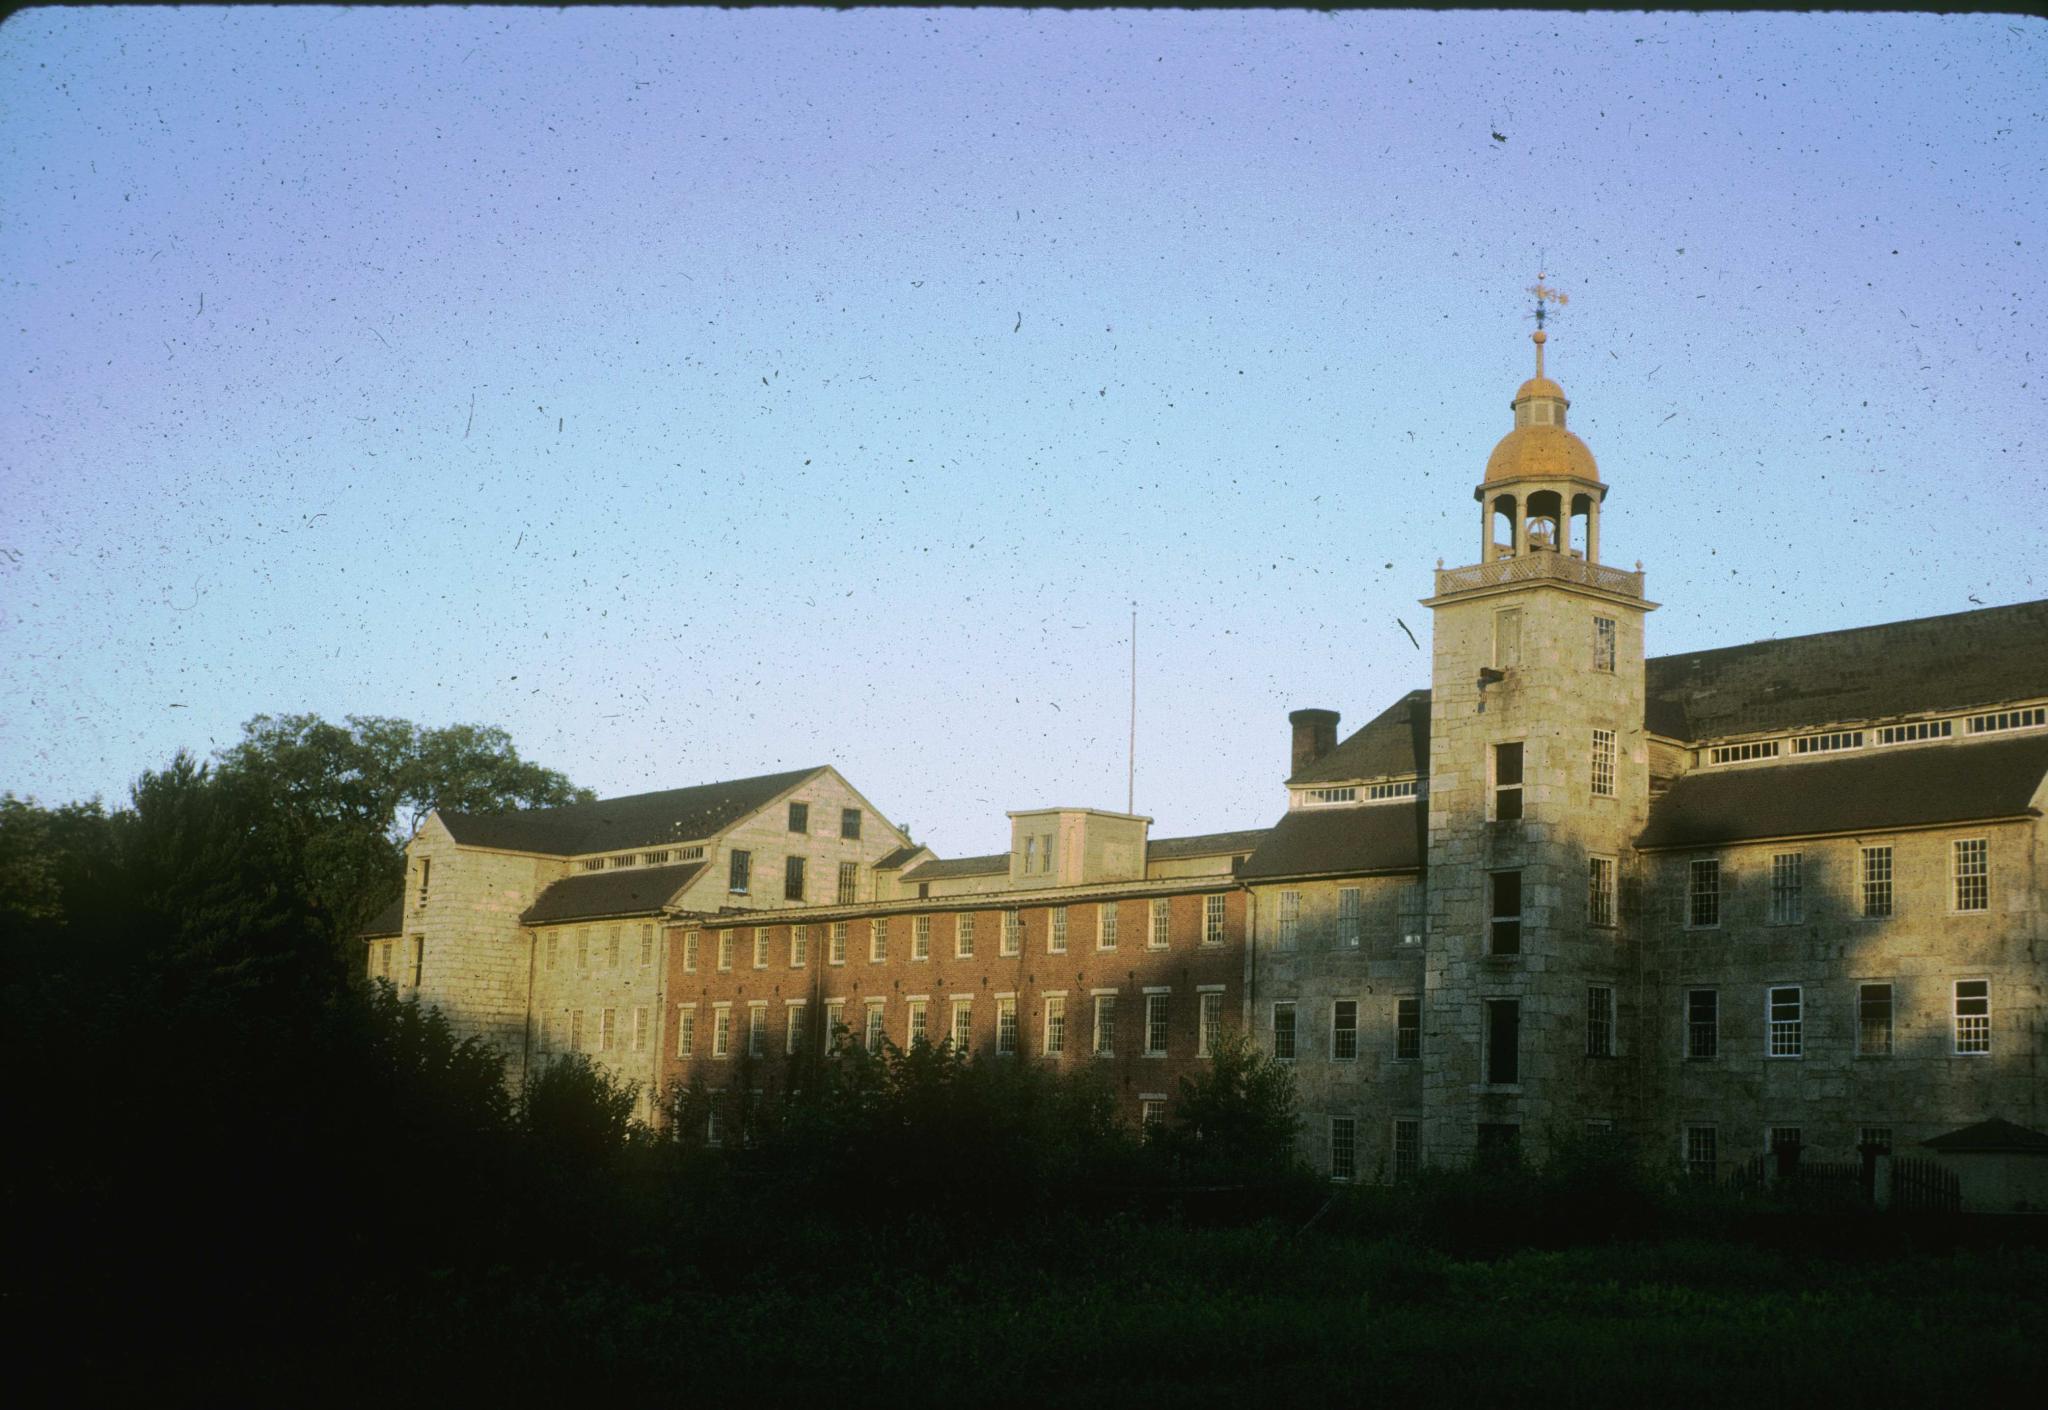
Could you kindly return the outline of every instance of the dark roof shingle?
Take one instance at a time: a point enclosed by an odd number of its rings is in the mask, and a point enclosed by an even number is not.
[[[437,814],[459,844],[562,856],[646,847],[707,838],[821,771],[820,767],[564,806],[485,815],[444,812]]]
[[[1648,824],[1636,843],[1641,848],[1708,846],[1750,839],[1874,830],[2025,815],[2048,767],[2048,735],[2004,740],[1875,750],[1856,756],[1724,770],[1703,770],[1677,778],[1666,793],[1652,801]]]
[[[521,916],[522,923],[529,925],[654,913],[704,869],[705,862],[678,865],[608,870],[569,877],[550,884]]]
[[[950,859],[934,859],[923,862],[903,875],[902,880],[920,882],[959,877],[1005,874],[1009,867],[1009,853]]]
[[[383,907],[359,933],[360,938],[377,938],[399,934],[402,928],[404,895],[402,891]]]
[[[1235,853],[1250,853],[1266,837],[1271,829],[1254,829],[1211,834],[1153,840],[1147,844],[1147,861],[1167,861]]]
[[[1652,658],[1646,662],[1646,724],[1655,734],[1690,740],[1884,718],[2048,696],[2048,599],[1927,618]]]
[[[1246,880],[1309,875],[1420,871],[1426,856],[1427,802],[1418,799],[1412,802],[1374,804],[1355,807],[1309,808],[1290,811],[1272,828],[1238,874]]]
[[[1297,775],[1286,780],[1290,786],[1425,774],[1429,769],[1430,691],[1420,689],[1411,691]]]
[[[875,863],[875,870],[891,870],[901,867],[912,858],[927,849],[921,844],[912,843],[898,847],[885,855]]]

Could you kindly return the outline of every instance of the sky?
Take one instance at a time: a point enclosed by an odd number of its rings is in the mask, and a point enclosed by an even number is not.
[[[1132,610],[1138,611],[1135,800],[1160,837],[1270,824],[1284,808],[1291,708],[1340,709],[1346,733],[1428,678],[1430,569],[1478,557],[1477,482],[1531,361],[1528,288],[1539,273],[1568,294],[1547,354],[1607,484],[1602,557],[1647,569],[1652,655],[2048,597],[2048,420],[2036,347],[2048,226],[2048,25],[2015,16],[1441,13],[169,8],[22,10],[0,33],[0,788],[53,803],[125,791],[184,747],[205,756],[265,712],[500,724],[526,755],[610,796],[827,763],[942,856],[1003,850],[1009,809],[1126,804]]]

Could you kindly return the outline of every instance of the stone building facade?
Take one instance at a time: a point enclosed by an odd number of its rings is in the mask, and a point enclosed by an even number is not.
[[[1344,738],[1333,710],[1294,712],[1286,811],[1270,828],[1152,841],[1149,819],[1079,807],[1013,812],[1007,853],[945,860],[909,840],[829,767],[491,819],[436,814],[410,845],[407,891],[368,939],[368,971],[416,990],[518,1059],[579,1050],[656,1090],[691,1080],[719,1089],[748,1046],[768,1059],[824,1037],[828,1020],[903,1046],[918,1037],[1104,1072],[1133,1120],[1159,1109],[1220,1024],[1241,1024],[1297,1073],[1306,1157],[1338,1179],[1396,1179],[1423,1166],[1518,1150],[1535,1158],[1588,1130],[1624,1132],[1654,1157],[1709,1174],[1785,1141],[1837,1159],[1869,1146],[1908,1148],[1980,1122],[2027,1132],[2048,1126],[2048,897],[2042,860],[2048,793],[2048,601],[1656,658],[1648,655],[1645,573],[1601,560],[1605,484],[1544,364],[1540,329],[1536,364],[1474,494],[1481,526],[1478,561],[1434,574],[1431,677]]]

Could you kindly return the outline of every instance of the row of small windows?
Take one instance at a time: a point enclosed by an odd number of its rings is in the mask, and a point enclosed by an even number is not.
[[[1420,782],[1416,779],[1404,779],[1365,785],[1362,791],[1365,801],[1382,801],[1414,798],[1419,796]],[[1361,788],[1356,785],[1311,788],[1303,791],[1302,801],[1311,806],[1355,803],[1360,800]]]
[[[650,1033],[650,1010],[646,1005],[629,1010],[630,1038],[619,1032],[619,1009],[609,1007],[588,1011],[591,1021],[586,1023],[586,1009],[569,1009],[564,1015],[546,1014],[542,1016],[537,1035],[538,1050],[544,1054],[559,1052],[582,1053],[604,1053],[624,1050],[629,1041],[632,1053],[646,1052]]]
[[[1360,1057],[1360,1033],[1361,1001],[1354,999],[1331,1000],[1328,1011],[1327,1055],[1331,1062],[1353,1062]],[[1410,996],[1392,998],[1393,1034],[1392,1059],[1398,1062],[1418,1061],[1421,1056],[1421,998]],[[1280,1001],[1272,1004],[1270,1052],[1276,1061],[1293,1062],[1301,1056],[1303,1048],[1298,1005],[1293,1001]]]
[[[791,855],[784,858],[783,900],[802,902],[807,899],[808,858],[800,855]],[[751,850],[735,849],[729,855],[729,893],[737,895],[751,895],[753,880],[753,862]],[[836,904],[854,904],[857,900],[859,867],[857,862],[843,861],[837,867]]]
[[[706,849],[700,844],[685,847],[639,853],[625,853],[604,857],[584,859],[579,865],[583,872],[592,872],[610,869],[659,866],[684,863],[702,860]]]
[[[1955,913],[1987,913],[1991,891],[1987,838],[1954,839],[1950,846],[1950,912]],[[1897,898],[1894,883],[1894,848],[1888,844],[1859,847],[1856,895],[1864,918],[1887,918],[1896,914]],[[1684,920],[1689,929],[1713,929],[1722,923],[1724,892],[1722,862],[1716,858],[1695,858],[1689,862]],[[1804,853],[1792,852],[1771,855],[1768,921],[1774,926],[1804,922]]]
[[[1991,1053],[1991,993],[1988,979],[1965,979],[1952,982],[1950,1036],[1952,1053],[1962,1056],[1982,1056]],[[1780,985],[1766,988],[1764,1055],[1769,1058],[1802,1058],[1806,1052],[1807,999],[1803,985]],[[1856,985],[1856,1057],[1865,1058],[1887,1057],[1895,1052],[1896,989],[1891,982],[1869,982]],[[1702,1062],[1722,1055],[1720,991],[1708,988],[1688,990],[1685,999],[1685,1057]]]
[[[1873,730],[1839,730],[1789,737],[1789,741],[1777,739],[1759,740],[1709,747],[1708,758],[1711,764],[1728,764],[1781,757],[1782,747],[1788,743],[1791,754],[1798,756],[1864,748],[1868,741],[1880,746],[1953,738],[1957,721],[1952,718],[1909,722],[1878,727]],[[2048,725],[2048,706],[2035,706],[1962,717],[1967,733],[1976,735]]]
[[[925,1044],[969,1051],[975,1040],[974,997],[954,996],[942,1012],[947,1027],[935,1034],[931,999],[917,995],[903,1000],[903,1047]],[[707,1055],[718,1060],[734,1056],[741,1040],[748,1057],[768,1056],[769,1004],[764,999],[747,1003],[744,1037],[734,1030],[732,1003],[712,1004]],[[1142,1057],[1171,1057],[1173,995],[1163,988],[1143,992],[1136,1035]],[[1097,1057],[1114,1057],[1118,1051],[1119,995],[1112,990],[1090,993],[1088,1052]],[[1069,1039],[1068,994],[1058,990],[1041,995],[1037,1052],[1041,1057],[1065,1056]],[[1194,1057],[1209,1056],[1223,1023],[1223,991],[1219,985],[1198,990]],[[1024,1036],[1017,996],[996,995],[995,1003],[994,1052],[1001,1057],[1019,1055]],[[869,1052],[879,1052],[890,1037],[885,997],[864,999],[859,1041]],[[784,1004],[783,1053],[794,1056],[805,1048],[810,1003],[791,999]],[[677,1007],[676,1057],[698,1057],[698,1012],[694,1002]],[[829,1053],[842,1032],[854,1032],[845,1021],[846,1000],[825,1000],[822,1046]]]
[[[973,959],[978,943],[980,913],[964,912],[951,917],[949,938],[954,958]],[[1200,944],[1220,947],[1226,940],[1226,896],[1219,894],[1203,897]],[[1012,908],[996,916],[998,953],[1005,957],[1020,955],[1024,944],[1023,912]],[[1172,934],[1170,905],[1166,897],[1148,903],[1147,949],[1170,949]],[[869,963],[887,963],[892,929],[889,917],[878,917],[860,923]],[[828,965],[845,965],[855,922],[820,923]],[[1119,947],[1118,905],[1109,902],[1095,907],[1096,950],[1113,951]],[[928,915],[910,917],[910,959],[928,961],[933,954],[934,918]],[[1069,907],[1050,907],[1046,932],[1046,953],[1066,954],[1069,940]],[[789,968],[804,968],[810,961],[812,924],[799,923],[788,926]],[[717,970],[733,970],[741,932],[724,928],[715,933]],[[758,970],[770,967],[771,926],[751,929],[751,967]],[[692,930],[684,935],[684,970],[689,973],[698,970],[702,932]]]
[[[553,973],[563,961],[564,940],[568,940],[573,949],[574,967],[581,972],[595,968],[619,970],[624,956],[623,926],[615,924],[602,928],[593,947],[592,927],[562,928],[547,931],[542,940],[542,964],[545,971]],[[651,968],[654,958],[654,924],[640,923],[637,936],[637,962],[640,969]]]

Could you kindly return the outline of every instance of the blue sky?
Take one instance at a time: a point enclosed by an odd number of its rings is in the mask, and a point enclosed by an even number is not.
[[[2017,17],[291,9],[26,10],[0,28],[0,492],[0,786],[53,802],[124,789],[183,745],[207,753],[260,711],[501,723],[526,753],[609,795],[829,761],[943,854],[1000,850],[1006,808],[1124,803],[1129,608],[1140,609],[1138,803],[1163,835],[1267,824],[1282,808],[1289,708],[1327,705],[1354,727],[1428,676],[1400,621],[1427,641],[1429,569],[1477,556],[1476,482],[1530,363],[1526,289],[1541,266],[1571,297],[1549,351],[1608,484],[1604,557],[1647,566],[1654,654],[2043,597],[2044,405],[2035,345],[2048,221],[2048,28]]]

